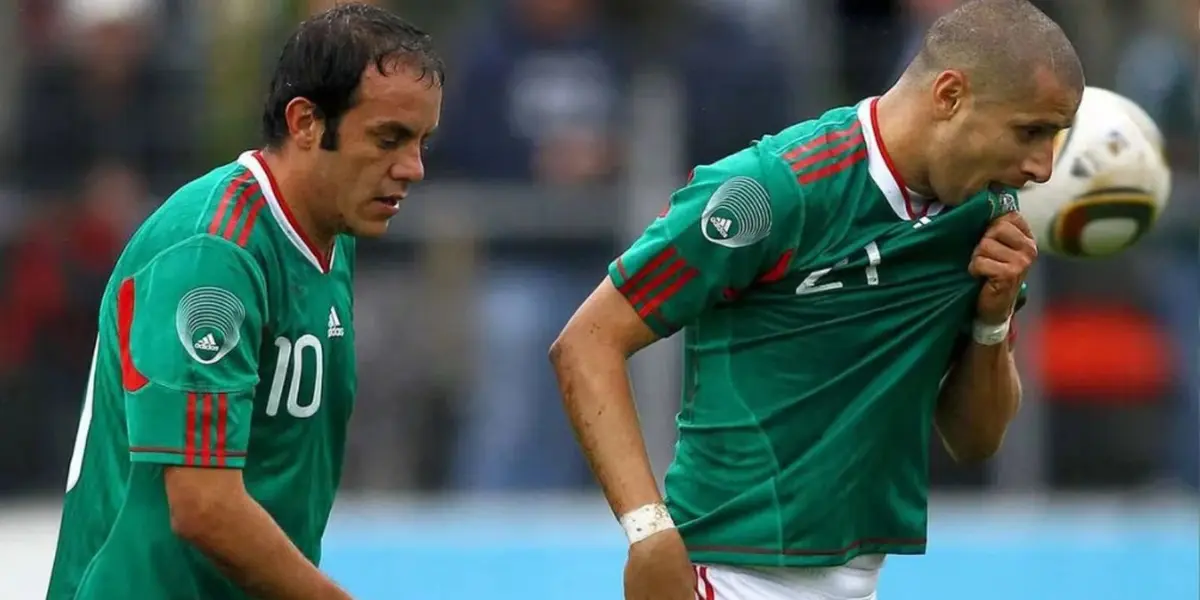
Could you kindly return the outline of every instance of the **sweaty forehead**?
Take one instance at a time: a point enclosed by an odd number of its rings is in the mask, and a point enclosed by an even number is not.
[[[434,83],[417,69],[401,65],[394,65],[382,72],[373,66],[365,70],[358,94],[358,100],[353,111],[369,123],[379,121],[400,121],[416,131],[426,131],[435,127],[439,116],[442,93],[441,86]]]
[[[1049,68],[1039,67],[1034,72],[1034,85],[1029,93],[1017,103],[1014,118],[1021,122],[1053,125],[1063,128],[1070,127],[1081,100],[1081,90],[1072,89],[1059,80]]]

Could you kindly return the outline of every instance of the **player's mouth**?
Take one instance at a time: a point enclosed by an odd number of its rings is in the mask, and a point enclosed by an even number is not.
[[[404,195],[395,194],[397,195],[382,196],[376,197],[375,200],[382,203],[395,207],[398,207],[401,202],[404,198]]]
[[[399,207],[404,197],[403,195],[391,195],[389,196],[381,196],[373,198],[373,204],[382,207],[389,217],[399,212]]]

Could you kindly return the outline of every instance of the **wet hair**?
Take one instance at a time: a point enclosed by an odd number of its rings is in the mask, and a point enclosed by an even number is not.
[[[1045,68],[1064,86],[1082,92],[1085,84],[1082,65],[1073,45],[1059,25],[1027,0],[971,0],[938,19],[924,36],[921,47],[908,72],[924,76],[932,76],[948,69],[960,70],[970,78],[974,93],[984,96],[1006,99],[1030,93],[1036,84],[1031,74]]]
[[[417,78],[433,86],[442,86],[445,79],[444,62],[434,49],[430,35],[386,9],[359,3],[340,4],[316,15],[301,23],[283,46],[273,74],[262,115],[262,134],[268,147],[279,147],[289,135],[285,109],[294,98],[305,98],[315,105],[316,116],[325,121],[325,130],[319,145],[323,150],[336,150],[338,143],[338,126],[345,113],[355,106],[364,72],[373,67],[386,76],[402,70],[411,70]]]

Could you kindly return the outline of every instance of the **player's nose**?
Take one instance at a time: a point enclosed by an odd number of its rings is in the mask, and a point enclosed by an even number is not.
[[[1046,183],[1051,177],[1053,169],[1053,142],[1050,141],[1046,143],[1038,146],[1036,150],[1028,156],[1022,165],[1022,171],[1023,175],[1027,180],[1039,183]]]
[[[389,170],[389,177],[395,180],[400,181],[416,182],[421,181],[425,178],[425,169],[421,150],[419,146],[414,144],[415,148],[407,149],[396,156]]]

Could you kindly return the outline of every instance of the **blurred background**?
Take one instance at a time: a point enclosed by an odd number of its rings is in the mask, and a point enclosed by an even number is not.
[[[357,313],[361,381],[342,498],[334,514],[323,566],[361,598],[619,599],[624,543],[569,434],[546,357],[547,347],[575,307],[604,275],[607,262],[640,232],[691,168],[741,148],[756,137],[886,89],[913,53],[925,26],[955,0],[380,0],[433,32],[450,64],[441,134],[428,155],[429,182],[418,187],[385,241],[360,243]],[[1034,296],[1021,321],[1026,403],[1000,457],[980,469],[955,466],[937,446],[930,469],[936,483],[929,557],[893,559],[883,575],[881,599],[1200,598],[1198,490],[1200,483],[1200,184],[1198,180],[1200,121],[1200,0],[1049,0],[1037,3],[1064,25],[1083,57],[1089,82],[1130,96],[1155,118],[1167,138],[1175,179],[1170,209],[1151,236],[1118,258],[1089,262],[1042,259],[1032,280]],[[124,241],[145,215],[180,184],[255,145],[265,82],[281,42],[299,18],[332,3],[318,0],[0,0],[0,286],[0,599],[42,598],[103,286]],[[636,356],[632,370],[651,451],[660,474],[671,458],[680,353],[670,340]]]

